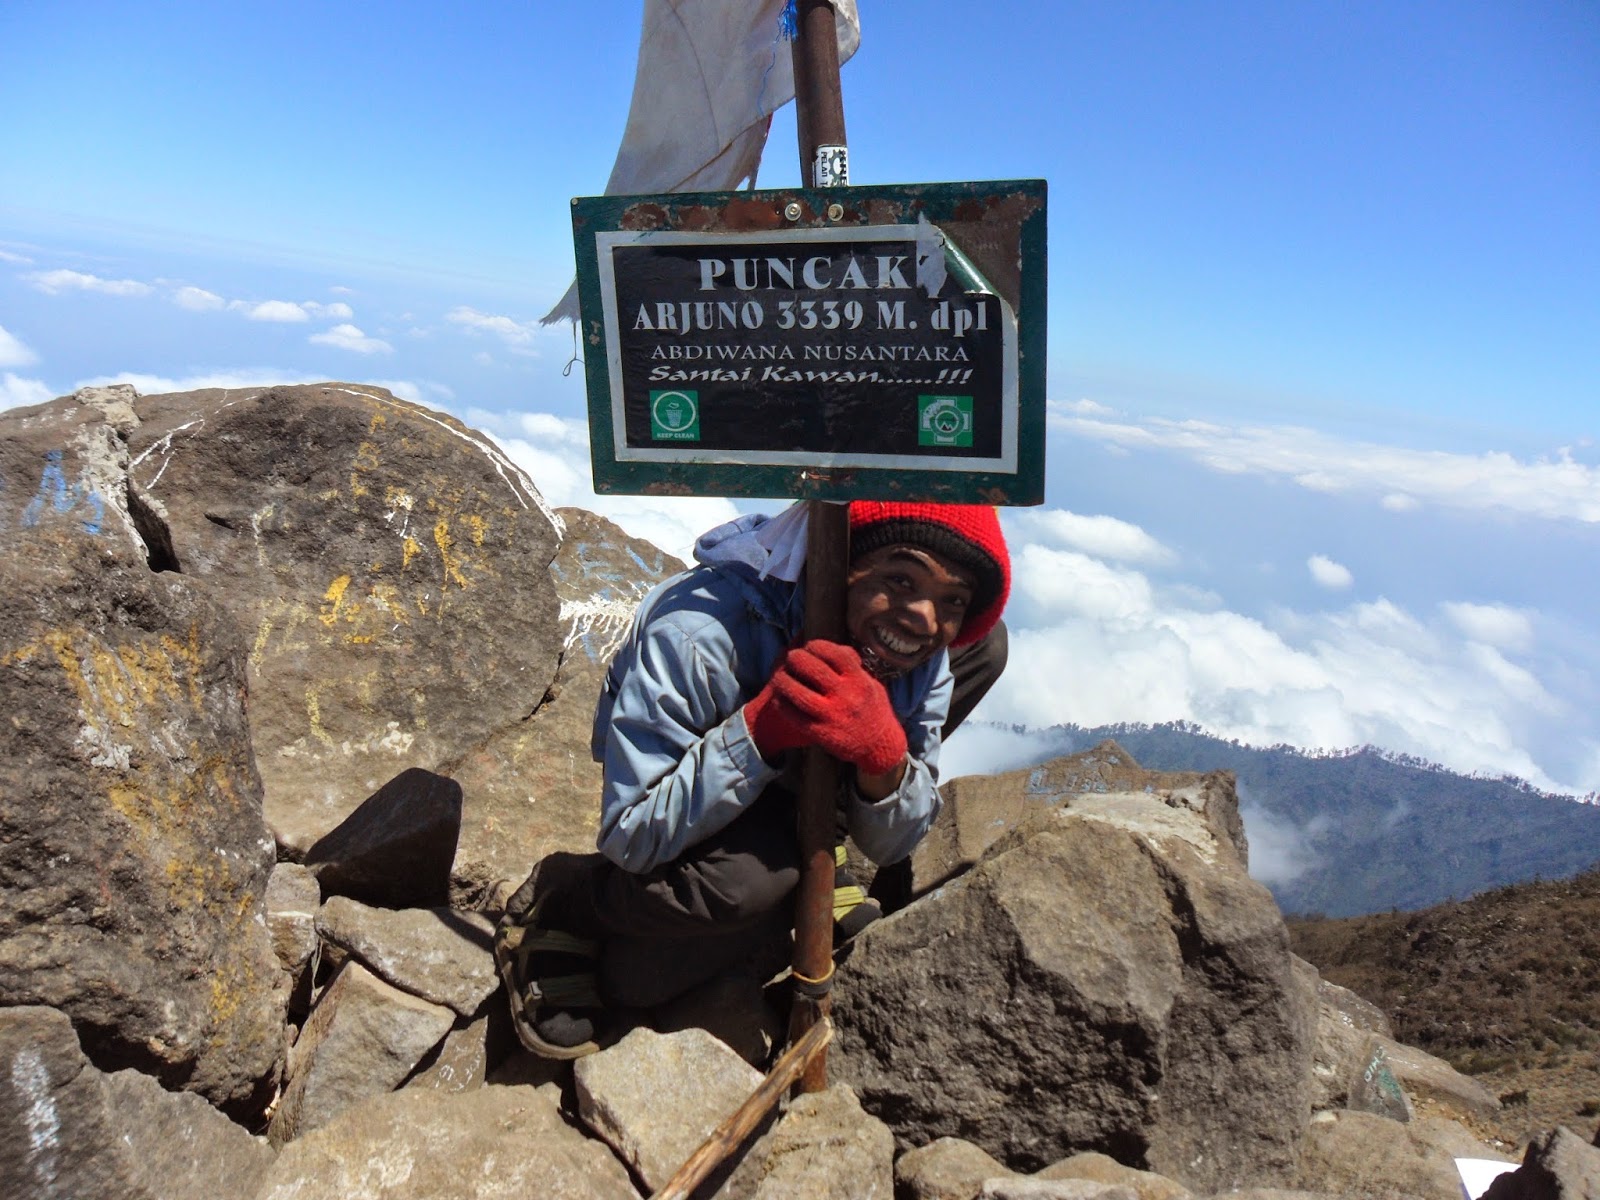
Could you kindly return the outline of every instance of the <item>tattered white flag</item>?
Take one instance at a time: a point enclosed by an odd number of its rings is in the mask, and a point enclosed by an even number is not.
[[[624,137],[604,193],[610,195],[729,190],[755,179],[773,113],[794,96],[790,42],[793,33],[791,0],[646,0],[635,82]],[[834,0],[840,63],[846,61],[859,46],[860,32],[856,0]],[[546,324],[579,317],[576,283],[543,320]]]

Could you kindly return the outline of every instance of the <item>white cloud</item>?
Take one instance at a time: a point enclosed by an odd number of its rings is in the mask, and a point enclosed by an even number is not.
[[[54,393],[41,381],[22,378],[12,373],[8,372],[0,376],[0,410],[8,409],[44,403],[54,398]]]
[[[389,343],[380,339],[367,336],[361,329],[351,324],[340,324],[325,332],[311,335],[308,339],[311,343],[330,346],[362,354],[391,353],[394,348]]]
[[[356,294],[355,289],[341,285],[332,285],[328,290],[337,295],[352,295]]]
[[[1014,602],[1008,616],[1012,636],[1010,665],[979,713],[982,719],[1037,728],[1066,723],[1091,726],[1124,721],[1193,721],[1218,734],[1252,744],[1334,749],[1370,744],[1440,762],[1456,770],[1513,774],[1552,791],[1588,791],[1600,785],[1600,778],[1572,778],[1573,765],[1588,761],[1584,740],[1562,748],[1559,778],[1528,747],[1546,743],[1549,723],[1564,716],[1588,684],[1564,679],[1562,696],[1526,662],[1506,655],[1533,646],[1534,626],[1514,610],[1488,605],[1448,605],[1421,616],[1385,599],[1324,611],[1277,611],[1261,619],[1223,608],[1200,608],[1183,588],[1157,588],[1140,571],[1103,562],[1079,552],[1013,538]]]
[[[278,300],[271,300],[252,304],[244,301],[235,301],[229,306],[244,313],[248,320],[279,323],[301,323],[310,320],[310,314],[300,305],[293,302]]]
[[[1047,402],[1047,409],[1053,413],[1063,413],[1086,417],[1101,417],[1113,415],[1115,410],[1088,398],[1081,398],[1075,401],[1063,401],[1051,400]]]
[[[537,355],[538,351],[533,344],[538,329],[534,323],[521,323],[507,316],[482,313],[468,306],[459,306],[446,314],[446,321],[462,326],[470,331],[493,334],[515,353],[532,356]]]
[[[175,289],[172,295],[173,302],[180,307],[190,311],[198,312],[217,311],[226,307],[226,302],[221,296],[199,287],[186,285]]]
[[[0,250],[0,262],[8,263],[18,265],[31,265],[34,260],[28,257],[1,249]]]
[[[1183,454],[1217,472],[1285,477],[1310,491],[1372,495],[1391,511],[1402,512],[1425,502],[1470,511],[1499,510],[1540,518],[1600,522],[1600,469],[1575,460],[1568,449],[1560,449],[1555,457],[1524,461],[1506,452],[1493,451],[1475,455],[1419,450],[1344,439],[1314,430],[1287,426],[1229,427],[1196,420],[1174,421],[1156,418],[1115,421],[1098,416],[1070,415],[1059,406],[1047,418],[1053,428],[1124,450],[1168,450]]]
[[[348,304],[341,302],[336,302],[329,304],[323,304],[313,301],[305,301],[301,306],[306,312],[313,316],[330,319],[350,320],[354,315],[353,311]]]
[[[517,431],[496,436],[510,457],[526,470],[551,506],[576,506],[609,518],[631,535],[648,541],[687,562],[698,535],[738,515],[738,510],[728,499],[711,497],[600,496],[593,492],[587,426],[583,421],[559,417],[546,413],[522,413],[499,420],[481,412],[473,423]]]
[[[20,367],[33,365],[38,362],[38,356],[34,351],[2,326],[0,326],[0,367]]]
[[[132,384],[140,395],[150,395],[211,389],[225,389],[323,382],[327,377],[271,368],[242,368],[232,370],[201,373],[183,377],[161,376],[147,373],[125,372],[88,378],[75,383],[73,389],[122,383]]]
[[[1042,540],[1053,541],[1098,557],[1125,562],[1164,565],[1175,561],[1172,551],[1135,524],[1106,515],[1086,516],[1059,509],[1022,509],[1009,512],[1009,523],[1020,526],[1033,536]]]
[[[396,396],[420,404],[440,407],[447,404],[455,398],[455,391],[446,385],[428,380],[366,380],[366,385],[386,389]]]
[[[1354,582],[1352,573],[1347,567],[1322,555],[1312,555],[1307,560],[1307,568],[1313,580],[1318,586],[1331,590],[1344,590],[1350,588]]]
[[[1327,832],[1331,818],[1320,814],[1303,825],[1256,803],[1241,784],[1240,789],[1240,816],[1244,823],[1249,847],[1250,877],[1270,886],[1290,883],[1307,871],[1321,865],[1322,859],[1315,846],[1318,837]]]
[[[1528,614],[1521,610],[1502,605],[1488,605],[1463,602],[1445,602],[1439,607],[1451,623],[1467,638],[1499,649],[1524,650],[1531,645],[1533,634],[1532,623]]]
[[[111,280],[92,275],[66,269],[56,269],[29,273],[23,277],[37,289],[52,295],[74,290],[88,291],[110,295],[131,297],[149,294],[152,290],[150,285],[130,279]]]

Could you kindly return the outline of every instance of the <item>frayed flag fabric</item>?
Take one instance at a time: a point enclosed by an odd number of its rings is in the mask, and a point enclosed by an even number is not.
[[[793,0],[646,0],[632,100],[622,143],[604,193],[610,195],[732,190],[748,180],[753,187],[773,113],[795,95],[789,42],[794,38]],[[834,0],[840,63],[846,61],[860,45],[860,29],[856,0]],[[575,283],[542,322],[578,319],[578,297]]]

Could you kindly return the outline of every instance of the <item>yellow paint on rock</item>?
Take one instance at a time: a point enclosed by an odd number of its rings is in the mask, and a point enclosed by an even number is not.
[[[320,617],[323,625],[331,627],[338,618],[344,599],[344,595],[351,582],[351,576],[347,574],[338,577],[330,584],[324,596],[324,603]]]
[[[441,518],[434,526],[434,540],[440,552],[445,574],[445,585],[452,581],[464,590],[471,586],[460,570],[464,562],[454,554],[455,543],[450,532],[448,520]]]

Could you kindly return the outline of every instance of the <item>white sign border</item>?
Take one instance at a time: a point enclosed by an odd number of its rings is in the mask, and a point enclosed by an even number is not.
[[[870,453],[791,451],[738,451],[664,447],[644,448],[627,446],[614,260],[611,252],[615,247],[682,244],[788,244],[797,240],[830,241],[909,241],[914,247],[927,236],[927,226],[899,225],[812,227],[738,233],[679,231],[598,231],[594,234],[605,333],[611,401],[614,457],[616,461],[707,465],[816,467],[826,469],[879,469],[1016,474],[1019,401],[1018,333],[1015,312],[1002,295],[991,293],[1000,306],[1003,324],[1001,453],[995,457],[953,457]]]

